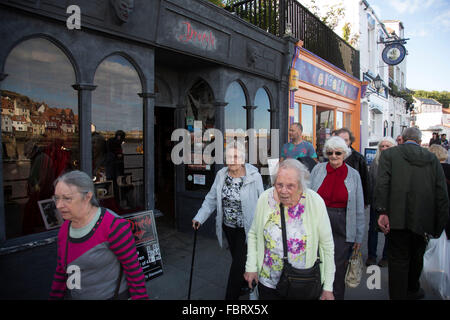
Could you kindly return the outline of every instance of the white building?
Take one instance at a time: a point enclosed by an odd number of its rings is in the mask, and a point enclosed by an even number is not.
[[[448,137],[448,129],[445,125],[444,121],[446,121],[447,117],[446,115],[444,119],[443,113],[442,104],[437,101],[433,99],[424,98],[420,98],[414,97],[414,117],[411,125],[417,125],[422,132],[422,145],[428,145],[434,131],[440,134],[446,133]]]
[[[378,42],[404,38],[404,28],[402,22],[395,20],[387,20],[381,21],[374,10],[366,0],[322,0],[315,3],[315,6],[320,6],[318,15],[322,16],[334,6],[344,8],[344,16],[339,19],[334,31],[345,40],[344,29],[347,34],[348,42],[356,49],[360,51],[360,80],[368,82],[367,93],[361,100],[361,151],[364,152],[364,148],[376,146],[381,138],[387,135],[395,138],[405,127],[409,126],[410,117],[406,109],[406,102],[400,97],[391,96],[390,91],[391,83],[395,83],[397,89],[401,91],[406,89],[406,58],[399,64],[391,67],[382,60],[382,53],[386,45]],[[384,83],[377,94],[373,81],[378,75]],[[307,8],[311,8],[311,0],[300,0]]]
[[[7,115],[3,115],[2,117],[1,126],[2,132],[8,133],[12,133],[13,129],[13,125],[12,121],[11,116]]]

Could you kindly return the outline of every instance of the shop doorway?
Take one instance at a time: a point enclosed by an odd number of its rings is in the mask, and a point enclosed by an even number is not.
[[[162,214],[158,219],[158,223],[162,222],[168,227],[175,228],[175,170],[173,162],[171,160],[171,152],[173,145],[171,138],[172,133],[175,129],[174,110],[176,109],[165,107],[155,107],[155,123],[154,127],[155,135],[155,153],[154,157],[155,163],[155,209],[157,215]]]
[[[320,161],[323,161],[323,149],[325,142],[331,135],[331,133],[334,129],[334,121],[335,123],[334,115],[334,111],[333,109],[317,106],[316,109],[316,153]]]

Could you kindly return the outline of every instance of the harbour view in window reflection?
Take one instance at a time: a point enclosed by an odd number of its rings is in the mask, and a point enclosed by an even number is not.
[[[19,43],[10,53],[5,64],[5,73],[8,75],[2,84],[1,99],[2,150],[4,195],[5,225],[7,239],[48,230],[49,226],[44,219],[47,215],[38,204],[49,200],[53,194],[53,180],[64,172],[79,168],[79,127],[77,93],[71,86],[76,83],[73,67],[63,51],[46,39],[36,38]]]

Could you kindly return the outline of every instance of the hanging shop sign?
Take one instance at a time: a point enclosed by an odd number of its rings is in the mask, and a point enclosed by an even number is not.
[[[135,241],[137,253],[138,253],[138,260],[142,268],[146,281],[156,277],[163,273],[162,266],[162,261],[154,217],[152,209],[148,211],[140,212],[126,216],[126,219],[130,222]]]
[[[389,65],[396,65],[402,62],[404,59],[406,55],[406,49],[402,44],[397,42],[398,43],[393,43],[386,45],[382,53],[382,58],[385,63]]]

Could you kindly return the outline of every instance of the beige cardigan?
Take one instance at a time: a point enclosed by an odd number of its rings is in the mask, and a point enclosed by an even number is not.
[[[323,286],[323,290],[329,291],[333,291],[333,286],[335,269],[334,258],[334,245],[331,227],[328,215],[324,201],[317,193],[310,189],[306,189],[303,194],[306,196],[305,203],[305,210],[303,220],[304,225],[307,236],[306,255],[306,263],[305,268],[311,268],[317,259],[318,246],[321,263],[320,267]],[[272,211],[268,203],[269,198],[273,193],[274,188],[270,188],[261,194],[258,200],[255,215],[252,226],[249,231],[247,244],[248,248],[246,266],[246,272],[260,272],[264,261],[264,240],[263,231],[266,224]]]

